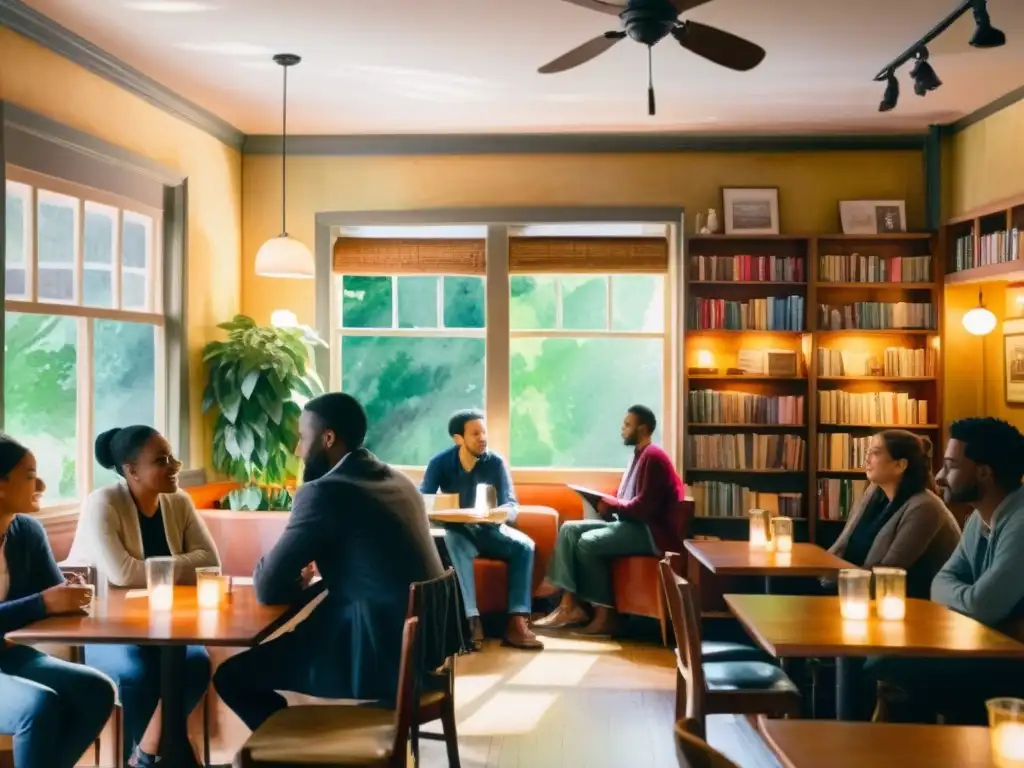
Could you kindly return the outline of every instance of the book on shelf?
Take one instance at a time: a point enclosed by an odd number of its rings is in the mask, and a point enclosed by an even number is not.
[[[872,437],[855,437],[848,433],[834,432],[836,433],[819,433],[817,437],[818,445],[818,468],[823,471],[860,469],[864,467]]]
[[[887,347],[881,359],[868,352],[832,349],[820,347],[818,351],[818,375],[822,377],[859,377],[868,376],[932,378],[936,376],[938,356],[937,350],[931,347],[925,348]]]
[[[824,282],[851,283],[881,283],[890,282],[923,283],[932,281],[932,257],[928,255],[886,258],[881,256],[855,253],[840,255],[822,255],[819,259],[819,281]]]
[[[804,327],[805,297],[796,295],[791,296],[759,298],[741,301],[699,297],[689,302],[687,309],[687,330],[721,330],[802,331]]]
[[[873,392],[857,393],[840,390],[819,390],[818,395],[818,418],[820,423],[826,425],[890,425],[896,427],[928,424],[928,401],[924,399],[917,399],[904,392]]]
[[[804,516],[802,493],[784,493],[756,491],[738,484],[718,481],[704,481],[686,485],[692,495],[695,505],[695,513],[696,517],[746,519],[750,509],[765,509],[773,516],[781,515],[793,518],[800,518]]]
[[[818,321],[820,330],[910,330],[919,329],[926,330],[935,328],[936,318],[933,304],[929,302],[856,302],[852,304],[837,306],[825,304],[819,305]]]
[[[1024,231],[1016,227],[1008,231],[1002,230],[979,236],[976,249],[972,232],[956,238],[953,248],[954,255],[953,262],[954,271],[959,271],[1019,260],[1024,242]]]
[[[693,255],[690,265],[690,277],[692,282],[715,281],[760,282],[806,282],[804,260],[800,257],[786,257],[770,255],[731,255],[723,256]]]
[[[704,434],[687,436],[686,454],[692,470],[775,470],[798,471],[804,469],[807,452],[806,442],[802,437],[782,434]]]
[[[818,483],[818,500],[817,513],[820,520],[845,521],[861,499],[869,484],[866,478],[819,478]]]
[[[720,424],[775,424],[802,425],[804,421],[804,395],[774,396],[737,392],[702,389],[687,392],[689,418],[693,424],[703,423]]]

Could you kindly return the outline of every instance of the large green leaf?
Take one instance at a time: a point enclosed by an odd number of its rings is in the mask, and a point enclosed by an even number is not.
[[[251,398],[254,390],[261,376],[261,372],[258,370],[251,370],[245,374],[241,384],[241,393],[244,398],[247,399]]]
[[[238,440],[238,431],[234,425],[228,423],[224,430],[224,446],[231,458],[237,461],[243,459],[244,455]]]

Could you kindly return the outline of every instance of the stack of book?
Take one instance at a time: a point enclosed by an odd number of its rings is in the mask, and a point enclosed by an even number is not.
[[[932,259],[931,255],[887,258],[880,256],[854,253],[846,255],[822,255],[819,261],[821,282],[838,282],[877,283],[892,282],[923,283],[932,281]]]
[[[933,304],[929,302],[857,302],[852,304],[837,306],[823,304],[819,305],[819,327],[823,330],[843,330],[848,329],[867,330],[918,329],[935,329],[935,314]]]
[[[805,282],[804,259],[795,257],[738,255],[710,256],[698,255],[691,259],[691,280],[695,282],[712,281],[763,282]]]
[[[793,518],[803,517],[803,496],[799,493],[780,493],[755,491],[747,487],[733,483],[714,481],[687,484],[687,490],[691,493],[695,503],[695,514],[699,517],[726,518],[746,518],[750,509],[756,508],[768,510],[773,516],[781,515]]]
[[[887,347],[881,360],[867,352],[818,348],[818,376],[823,377],[852,377],[875,376],[913,378],[911,377],[932,378],[936,376],[938,353],[934,348]]]
[[[818,480],[818,518],[825,520],[846,520],[862,497],[868,485],[868,480],[857,478],[823,478]]]
[[[736,301],[714,298],[698,298],[690,302],[687,311],[687,328],[691,330],[726,330],[801,331],[804,327],[805,300],[803,296],[794,296],[758,298],[745,301]]]
[[[903,392],[878,392],[856,393],[839,390],[818,391],[818,410],[820,424],[851,425],[928,425],[928,402],[924,399],[916,399]]]
[[[848,470],[864,468],[872,437],[855,437],[847,433],[819,433],[817,437],[818,445],[818,464],[820,470]]]
[[[692,423],[726,424],[786,424],[799,425],[804,423],[804,396],[768,396],[747,393],[704,389],[688,391],[689,416]]]
[[[803,438],[792,435],[743,434],[714,434],[710,435],[691,435],[687,437],[686,454],[692,469],[729,470],[775,470],[798,471],[803,469],[806,461],[806,443]]]

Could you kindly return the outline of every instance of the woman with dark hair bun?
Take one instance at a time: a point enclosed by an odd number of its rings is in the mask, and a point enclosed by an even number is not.
[[[36,473],[36,459],[28,448],[0,433],[0,733],[14,735],[14,768],[72,768],[100,733],[114,710],[115,690],[111,680],[95,670],[51,657],[31,647],[6,643],[3,635],[53,615],[81,613],[91,600],[91,589],[65,581],[55,561],[43,525],[28,515],[38,510],[46,485]]]
[[[935,483],[932,471],[932,447],[929,439],[901,429],[889,429],[873,435],[867,455],[865,469],[869,485],[830,552],[857,566],[869,569],[875,566],[896,567],[907,570],[907,591],[909,597],[929,599],[932,580],[956,548],[961,534],[955,518],[935,492]]]
[[[182,464],[173,454],[170,443],[155,429],[142,425],[110,430],[96,437],[95,456],[102,467],[116,471],[122,481],[95,491],[85,500],[69,562],[94,565],[101,579],[116,587],[146,587],[145,560],[152,557],[174,557],[178,583],[195,583],[195,568],[220,565],[219,555],[207,529],[188,495],[178,488],[178,477]],[[130,765],[142,768],[156,764],[160,738],[159,680],[160,674],[158,648],[146,646],[86,646],[86,663],[112,676],[120,689],[124,713],[125,754],[131,754]],[[186,715],[198,705],[208,687],[211,675],[210,660],[204,647],[187,647],[185,697]]]

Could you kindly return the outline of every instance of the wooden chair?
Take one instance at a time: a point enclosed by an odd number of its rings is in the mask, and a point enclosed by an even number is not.
[[[415,713],[414,681],[417,676],[416,649],[419,621],[415,618],[408,618],[404,626],[396,709],[342,705],[316,705],[289,707],[275,713],[251,735],[239,753],[239,768],[275,768],[310,765],[326,768],[363,766],[377,768],[403,768],[407,766],[409,737]]]
[[[690,733],[685,722],[677,722],[675,728],[675,734],[678,760],[680,768],[740,768],[736,764],[709,745],[703,740]]]
[[[676,721],[685,720],[695,735],[704,737],[707,714],[763,714],[777,716],[800,716],[801,699],[797,688],[780,667],[762,661],[736,661],[704,662],[701,653],[700,630],[690,584],[673,571],[670,561],[666,557],[660,564],[670,615],[676,638],[677,674]]]
[[[463,648],[462,625],[462,605],[454,569],[449,567],[443,576],[411,585],[409,606],[407,616],[417,618],[420,623],[420,638],[417,661],[423,676],[414,681],[415,693],[414,700],[420,702],[412,724],[411,747],[415,760],[419,761],[419,738],[444,740],[450,768],[461,768],[455,715],[454,688],[456,658]],[[439,719],[443,728],[441,734],[423,731],[420,726]]]

